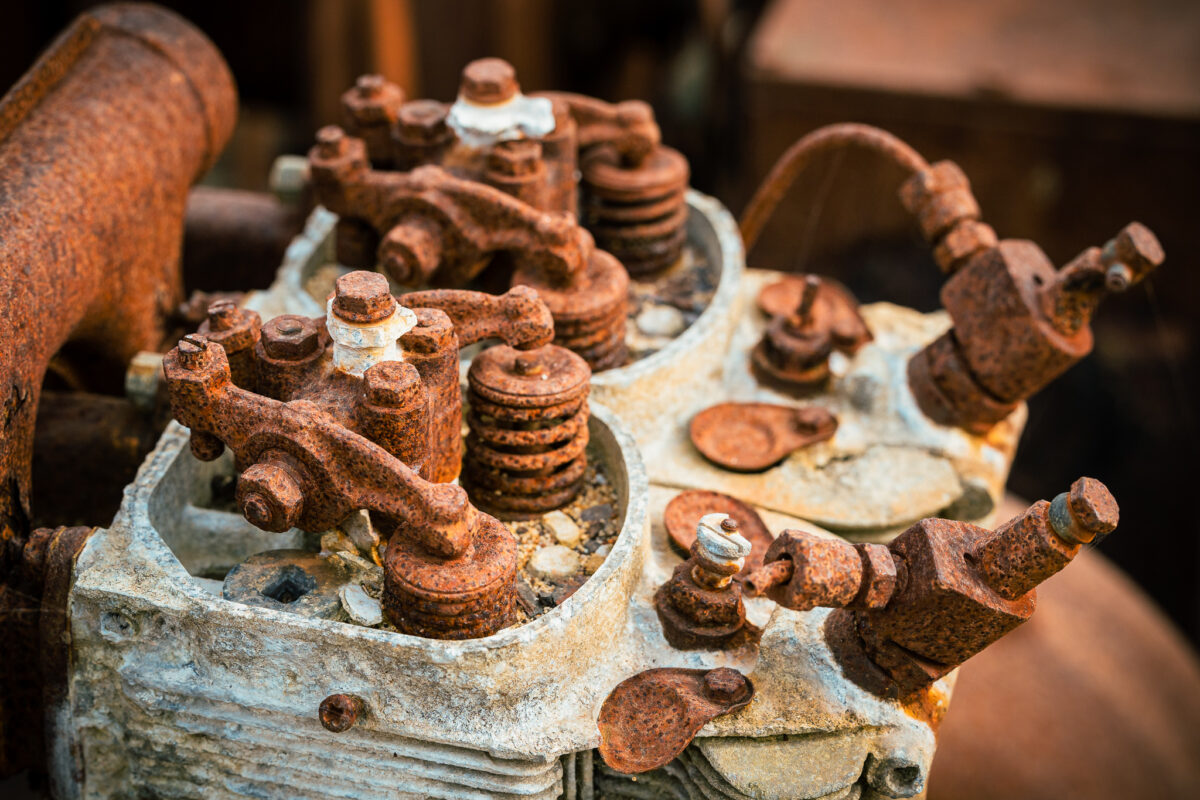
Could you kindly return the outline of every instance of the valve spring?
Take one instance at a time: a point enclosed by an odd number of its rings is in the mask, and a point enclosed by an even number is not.
[[[403,633],[435,639],[467,639],[488,636],[510,625],[516,619],[517,541],[499,521],[481,514],[479,526],[466,553],[454,559],[442,559],[431,555],[420,545],[403,536],[392,537],[384,557],[384,588],[382,606],[389,620]]]
[[[476,506],[513,518],[535,516],[566,505],[577,495],[587,470],[588,414],[587,398],[591,372],[583,358],[562,347],[551,345],[524,354],[506,346],[489,348],[475,359],[468,374],[469,431],[463,465],[462,482]]]
[[[612,253],[634,277],[648,276],[664,270],[678,260],[686,240],[688,161],[675,150],[660,145],[641,164],[634,166],[623,164],[615,149],[600,146],[587,154],[582,163],[582,179],[585,197],[583,219],[599,247]]]

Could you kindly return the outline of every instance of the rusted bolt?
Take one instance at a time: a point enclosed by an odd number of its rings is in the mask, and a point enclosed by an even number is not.
[[[361,698],[353,695],[339,693],[328,696],[320,704],[318,713],[321,723],[327,730],[337,733],[345,732],[355,725],[359,718],[364,713],[365,704]]]
[[[367,74],[359,76],[356,80],[355,86],[359,95],[365,98],[375,97],[381,94],[386,82],[383,76],[379,74]]]
[[[377,406],[400,408],[408,406],[419,398],[422,384],[419,373],[413,365],[406,362],[386,361],[375,364],[366,370],[363,377],[368,401]]]
[[[295,315],[282,315],[267,322],[262,328],[261,339],[266,356],[276,359],[302,359],[313,353],[319,344],[319,330],[314,322],[306,317]]]
[[[1084,544],[1092,541],[1095,537],[1107,534],[1116,528],[1119,520],[1119,506],[1105,485],[1093,478],[1081,477],[1073,483],[1069,492],[1060,494],[1052,501],[1049,511],[1049,518],[1055,533],[1068,542]]]
[[[323,158],[333,158],[343,155],[347,142],[345,133],[341,127],[334,125],[328,125],[319,129],[316,136],[320,154]]]
[[[273,532],[285,532],[294,526],[303,508],[303,495],[302,488],[290,473],[277,464],[259,463],[252,466],[243,472],[239,479],[236,494],[240,509],[247,520],[260,529]]]
[[[1106,279],[1106,286],[1110,291],[1121,292],[1140,279],[1163,262],[1165,255],[1157,238],[1146,226],[1134,221],[1123,228],[1114,239],[1107,243],[1102,254],[1102,262],[1107,266]]]
[[[345,321],[357,323],[369,323],[382,321],[393,314],[397,306],[386,277],[378,273],[360,270],[343,275],[337,279],[335,286],[335,295],[332,308],[337,317]]]
[[[516,177],[526,176],[536,172],[542,155],[542,146],[540,142],[530,139],[521,139],[500,142],[493,147],[489,153],[487,161],[488,170],[503,176]]]
[[[182,364],[189,370],[199,370],[208,364],[207,337],[194,333],[185,336],[179,343],[177,347]]]
[[[703,681],[704,693],[714,701],[724,704],[738,702],[749,690],[748,683],[744,675],[736,670],[724,667],[711,670],[705,674]]]
[[[498,58],[483,58],[470,63],[463,69],[460,93],[468,100],[476,104],[487,105],[503,103],[514,97],[519,90],[515,70],[508,62]]]
[[[522,376],[528,376],[540,374],[544,371],[545,367],[541,359],[536,354],[522,353],[514,358],[513,369],[516,374]]]
[[[408,144],[435,144],[440,142],[446,137],[448,130],[446,123],[447,107],[442,103],[432,100],[415,100],[404,104],[400,109],[398,116],[398,135],[400,140]]]
[[[231,299],[222,299],[214,302],[206,309],[210,328],[214,330],[223,331],[232,329],[238,320],[238,305]]]

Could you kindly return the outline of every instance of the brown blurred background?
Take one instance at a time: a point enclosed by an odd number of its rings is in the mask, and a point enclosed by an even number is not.
[[[1200,4],[1192,0],[990,0],[956,4],[926,0],[569,0],[162,0],[205,30],[225,54],[239,83],[243,110],[236,138],[209,182],[261,190],[276,154],[305,152],[318,125],[339,121],[339,94],[362,72],[382,72],[414,97],[453,98],[462,64],[481,55],[498,55],[514,63],[525,89],[573,89],[612,100],[643,98],[654,104],[667,141],[690,157],[695,187],[719,196],[737,214],[775,159],[794,139],[823,124],[850,119],[889,128],[932,160],[955,159],[968,171],[987,220],[1004,237],[1033,239],[1059,264],[1137,218],[1158,233],[1169,258],[1151,280],[1105,305],[1095,326],[1096,352],[1030,403],[1030,420],[1009,487],[1024,498],[1051,497],[1083,473],[1103,479],[1122,503],[1123,530],[1099,546],[1157,600],[1194,641],[1200,640],[1200,541],[1196,519],[1195,465],[1200,455],[1197,421],[1200,275],[1192,266],[1200,235]],[[750,257],[752,266],[817,270],[839,276],[865,301],[889,300],[923,309],[936,308],[940,275],[895,194],[900,174],[866,154],[846,153],[805,173]],[[8,3],[0,39],[0,85],[8,87],[79,10],[94,4],[83,0]]]

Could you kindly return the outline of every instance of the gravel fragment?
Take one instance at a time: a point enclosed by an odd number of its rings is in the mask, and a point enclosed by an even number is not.
[[[379,601],[369,596],[362,587],[356,584],[347,584],[339,589],[339,598],[344,609],[352,621],[360,625],[371,627],[380,624],[383,620],[381,606]]]
[[[529,560],[529,569],[535,576],[551,582],[563,580],[572,576],[579,570],[581,560],[579,554],[572,550],[561,545],[553,545],[538,549]]]
[[[636,317],[636,324],[639,331],[648,336],[665,337],[674,337],[683,331],[686,327],[686,321],[681,311],[673,306],[666,305],[648,304]]]
[[[604,503],[583,509],[580,513],[580,520],[588,522],[603,522],[611,520],[614,514],[614,509],[612,504],[608,503]]]
[[[556,510],[545,515],[543,520],[549,527],[556,541],[567,548],[574,548],[579,544],[583,534],[578,525],[566,514],[560,510]]]

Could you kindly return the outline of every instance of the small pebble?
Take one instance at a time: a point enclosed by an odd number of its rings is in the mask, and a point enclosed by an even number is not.
[[[552,597],[556,606],[561,605],[570,597],[582,586],[586,579],[584,576],[576,576],[566,584],[556,589],[553,593]]]
[[[565,547],[572,548],[578,545],[582,536],[582,532],[577,524],[564,512],[557,510],[544,515],[543,520],[550,529],[556,541]]]
[[[593,553],[585,558],[583,562],[583,570],[589,575],[594,574],[603,564],[606,557],[597,553]]]
[[[597,548],[594,555],[598,555],[602,557],[606,557],[610,553],[612,548],[611,544],[605,544]]]
[[[537,596],[537,598],[541,606],[545,608],[553,608],[557,605],[553,593],[542,593]]]
[[[326,553],[343,552],[349,552],[358,553],[358,547],[351,538],[339,530],[335,529],[323,533],[320,538],[320,543],[321,551]]]
[[[584,543],[583,548],[585,552],[591,554],[595,552],[603,543],[597,538],[591,538]],[[595,536],[598,530],[591,530],[588,534]]]
[[[600,522],[607,521],[612,518],[614,510],[612,504],[604,503],[587,508],[580,512],[580,516],[581,520],[589,522]]]
[[[362,587],[356,584],[349,584],[342,587],[339,591],[339,598],[344,609],[352,621],[360,625],[372,627],[381,623],[383,619],[380,603],[366,593]]]
[[[559,544],[540,548],[533,554],[528,563],[529,570],[536,576],[548,581],[560,581],[576,573],[580,566],[580,556],[574,551]]]
[[[636,316],[636,327],[645,335],[652,336],[669,337],[677,335],[685,329],[686,323],[682,313],[676,307],[665,305],[649,305]]]
[[[339,527],[354,543],[359,550],[369,553],[372,549],[380,543],[380,538],[373,526],[366,510],[360,510],[351,514]]]

